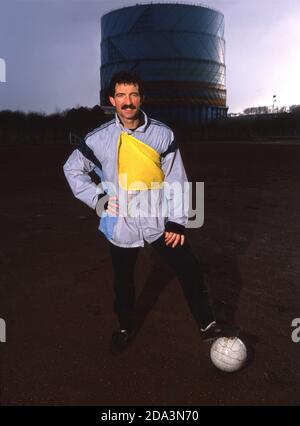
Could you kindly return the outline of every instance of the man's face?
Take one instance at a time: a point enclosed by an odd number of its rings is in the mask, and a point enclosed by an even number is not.
[[[109,97],[110,101],[115,108],[121,120],[123,119],[128,120],[135,119],[138,115],[141,103],[142,103],[142,97],[140,96],[138,84],[117,83],[115,87],[115,93],[114,97]]]

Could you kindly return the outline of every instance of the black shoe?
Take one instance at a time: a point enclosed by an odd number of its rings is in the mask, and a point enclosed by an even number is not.
[[[128,345],[130,340],[133,336],[134,334],[133,330],[123,330],[119,329],[115,331],[114,331],[112,335],[112,338],[111,347],[114,352],[118,352],[126,349]]]
[[[238,334],[238,329],[237,327],[229,326],[222,326],[216,322],[214,320],[207,328],[203,329],[200,330],[202,341],[207,342],[212,342],[221,337],[236,337]]]

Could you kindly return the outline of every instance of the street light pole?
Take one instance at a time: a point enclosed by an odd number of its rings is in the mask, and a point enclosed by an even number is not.
[[[277,95],[273,95],[273,102],[272,111],[274,114],[275,110],[276,96]]]

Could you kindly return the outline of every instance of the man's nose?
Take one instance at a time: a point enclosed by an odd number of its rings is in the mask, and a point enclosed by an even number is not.
[[[127,104],[131,104],[131,99],[130,95],[125,95],[124,103]]]

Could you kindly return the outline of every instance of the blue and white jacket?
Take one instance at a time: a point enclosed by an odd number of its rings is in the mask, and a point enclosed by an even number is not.
[[[188,183],[180,152],[171,129],[162,123],[149,117],[142,111],[143,118],[142,123],[134,130],[124,128],[116,112],[114,119],[104,124],[87,135],[83,143],[78,146],[69,157],[63,167],[66,178],[75,197],[95,210],[99,199],[105,191],[110,196],[118,196],[120,206],[128,213],[128,192],[118,186],[118,163],[117,158],[118,154],[117,147],[120,134],[125,132],[151,147],[160,154],[161,166],[164,173],[164,185],[178,183],[182,186],[181,197],[174,197],[174,191],[159,189],[149,189],[141,191],[130,191],[131,200],[136,197],[134,205],[134,214],[120,214],[116,216],[111,215],[107,210],[103,210],[101,214],[99,229],[111,243],[121,247],[133,247],[144,246],[144,241],[151,243],[157,239],[166,231],[176,232],[182,234],[188,221]],[[139,199],[140,195],[148,197],[154,195],[152,200],[151,215],[144,214],[143,201]],[[102,185],[97,185],[88,174],[94,170],[100,178]]]

